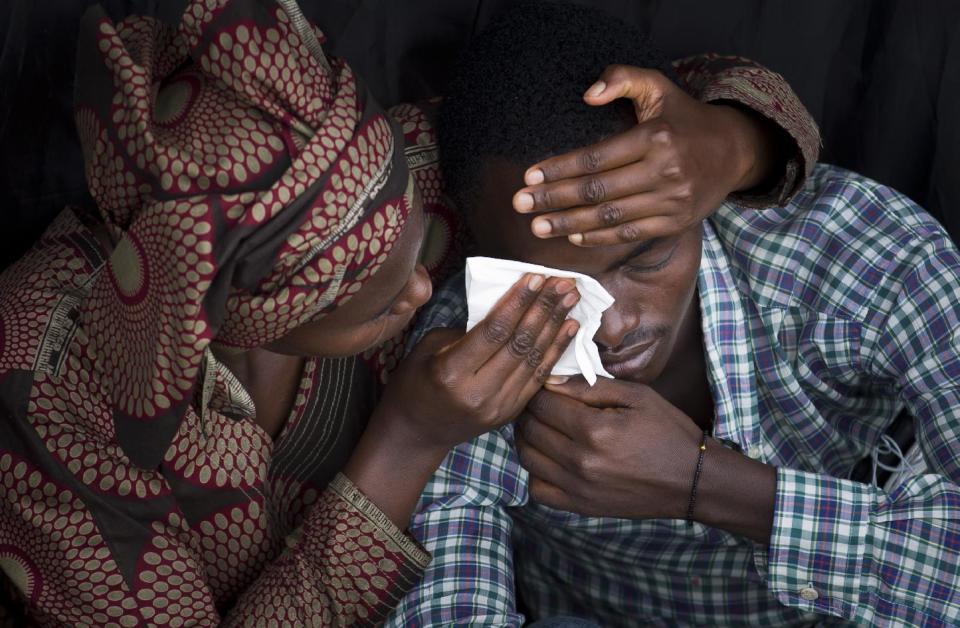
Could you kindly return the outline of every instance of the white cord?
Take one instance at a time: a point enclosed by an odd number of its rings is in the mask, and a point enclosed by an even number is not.
[[[913,466],[904,454],[898,444],[891,436],[884,434],[881,438],[880,442],[873,450],[871,454],[872,460],[872,485],[879,487],[877,478],[878,468],[894,474],[903,474],[914,475],[916,471]],[[891,466],[879,460],[880,456],[893,455],[897,460],[896,466]]]

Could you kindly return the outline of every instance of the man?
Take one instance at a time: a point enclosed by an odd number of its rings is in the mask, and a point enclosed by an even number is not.
[[[615,106],[593,110],[575,101],[580,80],[619,51],[621,63],[660,68],[659,56],[625,25],[591,10],[539,3],[522,5],[473,43],[440,119],[447,186],[471,225],[481,253],[591,274],[616,298],[595,338],[605,366],[616,378],[589,388],[580,380],[550,385],[535,397],[517,424],[455,449],[424,492],[411,528],[435,556],[424,580],[392,617],[395,624],[521,625],[514,588],[533,617],[573,615],[615,625],[956,625],[960,620],[960,389],[960,254],[933,218],[891,189],[834,167],[819,166],[791,203],[758,211],[726,202],[708,219],[677,235],[586,250],[559,239],[541,240],[530,234],[528,218],[512,211],[511,196],[523,174],[523,164],[614,133],[628,123],[630,113]],[[902,408],[916,419],[916,437],[931,473],[910,478],[892,492],[846,479],[857,462],[872,451]],[[465,324],[462,276],[446,284],[421,320],[422,331]],[[568,93],[568,106],[555,106]]]

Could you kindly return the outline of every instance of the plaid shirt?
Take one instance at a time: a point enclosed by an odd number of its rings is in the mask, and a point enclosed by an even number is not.
[[[592,618],[604,625],[834,625],[847,623],[938,626],[960,623],[960,469],[960,255],[939,224],[897,192],[836,167],[818,166],[800,193],[785,207],[755,211],[727,204],[705,223],[702,261],[698,281],[709,381],[716,406],[715,438],[778,469],[774,527],[768,548],[721,530],[677,520],[631,520],[583,517],[528,502],[526,472],[519,466],[509,426],[453,450],[424,491],[410,530],[435,557],[419,587],[410,593],[388,623],[399,626],[463,624],[520,626],[523,620],[516,608],[514,581],[526,606],[538,616],[569,614]],[[856,463],[875,448],[894,417],[905,407],[916,419],[916,436],[931,473],[912,477],[890,492],[846,479]],[[461,276],[445,285],[421,319],[421,330],[465,324],[466,312]]]

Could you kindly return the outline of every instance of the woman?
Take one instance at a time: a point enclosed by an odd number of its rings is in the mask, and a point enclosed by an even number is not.
[[[291,2],[193,0],[177,29],[138,17],[113,25],[99,10],[87,15],[79,43],[76,115],[95,211],[69,207],[56,219],[33,250],[0,277],[0,567],[11,584],[9,596],[36,624],[376,624],[415,582],[429,557],[403,530],[423,485],[451,447],[512,419],[541,384],[576,327],[563,319],[578,297],[569,282],[531,275],[520,281],[474,333],[434,335],[419,345],[375,403],[376,372],[396,357],[386,340],[398,336],[430,294],[430,279],[417,261],[426,228],[421,204],[428,203],[436,226],[454,217],[439,210],[439,182],[430,166],[429,128],[420,109],[403,108],[394,123],[367,97],[346,64],[325,58],[316,34]],[[542,186],[557,186],[548,163],[531,192],[543,210]],[[433,250],[432,266],[441,272],[453,258]],[[756,133],[745,118],[729,124],[735,132]],[[624,143],[632,163],[650,153]],[[639,185],[626,185],[621,196],[648,193]],[[609,92],[629,87],[608,76]],[[468,423],[449,424],[453,415],[472,417]],[[584,152],[605,159],[607,147]],[[404,151],[400,128],[412,145]]]

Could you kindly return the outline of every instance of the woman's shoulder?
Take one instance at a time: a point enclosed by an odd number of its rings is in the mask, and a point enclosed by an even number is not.
[[[97,235],[90,220],[86,219],[84,212],[75,208],[66,208],[60,213],[30,250],[0,274],[0,371],[14,369],[53,372],[58,371],[58,361],[65,355],[66,344],[77,330],[80,304],[107,260],[102,241]]]

